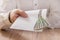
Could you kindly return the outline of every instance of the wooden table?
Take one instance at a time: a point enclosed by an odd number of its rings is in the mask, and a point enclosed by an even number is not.
[[[26,31],[16,30],[11,29],[8,31],[0,31],[0,40],[60,40],[60,29],[56,29],[52,30],[51,29],[47,29],[42,32],[37,33],[35,32],[30,32]]]

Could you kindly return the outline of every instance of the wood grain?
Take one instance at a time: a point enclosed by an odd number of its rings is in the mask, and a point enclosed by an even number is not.
[[[31,32],[19,30],[10,29],[9,31],[0,31],[0,40],[60,40],[60,29],[52,29],[54,30],[50,29],[46,29],[42,32],[37,32],[39,33],[33,32]]]

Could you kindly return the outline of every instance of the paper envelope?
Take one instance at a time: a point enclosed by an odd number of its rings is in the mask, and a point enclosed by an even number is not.
[[[32,10],[30,11],[24,11],[27,13],[28,17],[29,18],[25,18],[21,17],[17,18],[17,19],[10,28],[14,29],[23,30],[30,31],[34,31],[34,27],[36,23],[36,22],[38,19],[38,15],[40,12],[40,10]],[[43,17],[45,15],[44,13]]]

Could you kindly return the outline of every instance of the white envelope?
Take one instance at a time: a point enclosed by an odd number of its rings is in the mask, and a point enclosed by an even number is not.
[[[38,15],[40,12],[40,10],[33,10],[29,11],[24,11],[28,14],[28,18],[23,18],[21,17],[17,18],[17,19],[10,28],[14,29],[23,30],[30,31],[34,31],[34,27],[36,23],[36,22],[38,19]],[[43,16],[46,15],[45,13]],[[45,12],[46,14],[46,9]]]

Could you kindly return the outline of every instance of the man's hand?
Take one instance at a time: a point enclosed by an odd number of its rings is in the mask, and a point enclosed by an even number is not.
[[[19,16],[26,18],[29,16],[23,11],[18,9],[14,9],[16,10],[11,11],[10,15],[10,19],[13,23]]]

